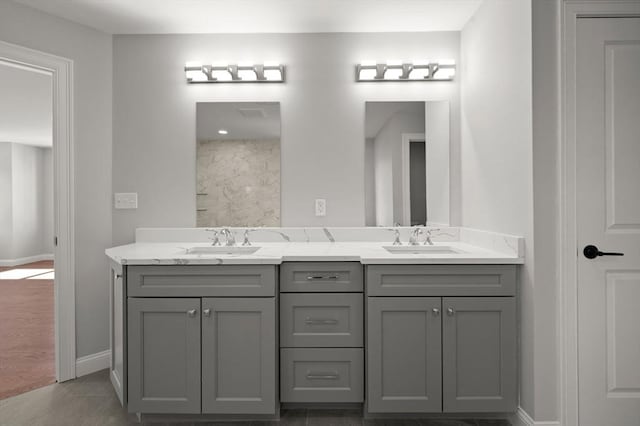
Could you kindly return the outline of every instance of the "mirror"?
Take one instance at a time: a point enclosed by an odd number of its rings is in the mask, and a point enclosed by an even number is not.
[[[276,102],[209,102],[196,104],[197,147],[196,152],[197,161],[196,214],[197,227],[237,226],[280,226],[280,105]]]
[[[367,102],[365,109],[365,222],[366,226],[391,226],[398,224],[405,226],[419,225],[446,226],[449,222],[449,101],[428,101],[426,102]]]

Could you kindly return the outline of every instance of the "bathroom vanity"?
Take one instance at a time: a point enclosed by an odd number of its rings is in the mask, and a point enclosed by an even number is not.
[[[514,412],[517,400],[516,365],[516,270],[522,255],[484,249],[457,241],[435,243],[434,247],[448,247],[452,253],[414,249],[391,253],[383,243],[361,241],[335,242],[253,242],[260,248],[252,253],[206,253],[210,244],[148,241],[106,250],[111,260],[111,380],[123,405],[131,412],[149,416],[173,415],[179,418],[278,418],[280,405],[362,405],[366,416],[407,413]],[[193,255],[192,246],[205,247]]]

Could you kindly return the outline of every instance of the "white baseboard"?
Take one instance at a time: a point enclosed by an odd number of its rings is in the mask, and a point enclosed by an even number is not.
[[[510,419],[513,426],[560,426],[560,422],[556,421],[534,421],[529,415],[522,407],[518,407],[518,409],[514,415]]]
[[[104,369],[109,368],[110,362],[110,350],[106,350],[104,351],[78,358],[76,361],[76,377],[81,377]]]
[[[54,254],[40,254],[38,255],[13,259],[0,259],[0,267],[11,267],[39,261],[48,260],[54,260]]]

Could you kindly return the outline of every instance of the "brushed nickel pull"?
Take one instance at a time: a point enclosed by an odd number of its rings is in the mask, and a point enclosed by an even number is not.
[[[203,312],[204,316],[209,317],[211,314],[211,309],[207,309],[203,310]]]
[[[309,325],[333,325],[338,324],[339,321],[335,319],[331,319],[313,318],[305,318],[305,323]]]
[[[189,317],[195,317],[197,312],[197,310],[195,309],[190,309],[192,310],[188,310],[187,313]]]
[[[434,315],[435,316],[439,316],[440,314],[440,310],[437,308],[433,308],[432,311]]]
[[[447,309],[447,313],[449,316],[453,316],[455,313],[455,312],[453,308],[449,308]]]
[[[320,372],[308,372],[306,376],[308,380],[335,380],[339,379],[339,376],[338,372],[326,372],[328,373]]]
[[[311,281],[316,280],[336,280],[339,278],[338,275],[309,275],[308,277],[307,275],[307,280]]]

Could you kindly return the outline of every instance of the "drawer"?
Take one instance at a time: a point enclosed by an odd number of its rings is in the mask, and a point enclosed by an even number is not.
[[[366,272],[368,296],[514,296],[516,292],[516,265],[369,265]]]
[[[281,280],[280,292],[363,292],[363,280],[362,265],[358,262],[286,262],[281,265],[280,271],[281,273]]]
[[[165,266],[129,266],[127,272],[127,281],[128,297],[192,297],[196,296],[215,297],[264,297],[275,296],[276,267],[272,265],[223,265],[219,266],[203,265],[169,265]]]
[[[285,347],[363,347],[363,294],[359,293],[280,294],[280,346]]]
[[[325,348],[316,348],[312,349],[281,349],[281,402],[312,402],[316,403],[363,402],[364,398],[364,376],[363,349]]]

